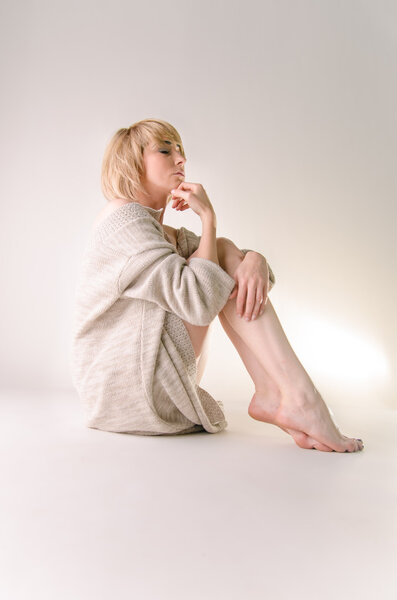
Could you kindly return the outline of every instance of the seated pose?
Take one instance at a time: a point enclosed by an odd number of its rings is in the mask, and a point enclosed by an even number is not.
[[[227,427],[222,401],[215,399],[199,385],[205,363],[209,326],[216,316],[236,349],[255,385],[255,392],[247,409],[253,419],[276,425],[292,436],[298,447],[323,451],[354,452],[363,449],[362,440],[344,436],[336,426],[325,403],[289,343],[268,295],[276,279],[265,258],[256,251],[237,248],[230,239],[216,237],[216,214],[203,186],[185,181],[185,154],[180,136],[174,127],[165,121],[146,119],[115,132],[106,149],[102,166],[102,190],[108,202],[95,221],[84,254],[76,290],[71,370],[73,381],[86,412],[88,427],[107,431],[146,435],[186,434],[201,431],[216,433]],[[202,235],[198,236],[184,227],[174,229],[162,223],[167,202],[177,211],[192,209],[201,219]]]

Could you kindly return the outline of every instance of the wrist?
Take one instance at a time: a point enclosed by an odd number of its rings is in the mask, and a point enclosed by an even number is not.
[[[217,223],[216,214],[213,212],[206,212],[201,215],[202,226],[203,225],[207,226],[209,227],[213,227],[215,230],[217,227]]]

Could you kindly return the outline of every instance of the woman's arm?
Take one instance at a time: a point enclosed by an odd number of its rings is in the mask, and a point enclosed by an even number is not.
[[[219,265],[218,252],[218,240],[216,237],[216,214],[210,211],[203,214],[201,218],[202,224],[202,234],[200,238],[199,244],[195,252],[191,254],[187,260],[188,264],[191,258],[203,258],[211,261],[218,265]]]
[[[118,237],[119,243],[124,244],[129,255],[118,280],[118,292],[121,298],[141,299],[156,303],[168,312],[172,312],[184,320],[196,325],[208,325],[224,306],[235,284],[234,279],[227,274],[213,258],[217,258],[217,251],[214,247],[215,234],[213,220],[203,218],[203,239],[200,243],[201,251],[208,256],[197,256],[188,264],[185,258],[179,255],[173,245],[164,239],[160,226],[152,217],[146,215],[135,219],[123,228],[123,235]]]
[[[200,247],[202,236],[198,236],[192,232],[183,228],[191,243],[195,244],[196,250],[189,255],[186,262],[189,262],[189,259],[193,257],[202,257],[206,258],[204,245]],[[216,237],[217,256],[218,260],[217,264],[219,264],[220,254],[223,252],[225,240],[230,243],[239,251],[239,255],[243,258],[249,252],[253,252],[250,250],[239,250],[231,241],[226,238],[220,237]],[[175,246],[177,246],[178,230],[168,225],[163,225],[163,229],[168,237]],[[204,255],[203,253],[203,249],[204,247]],[[213,262],[215,262],[212,257]]]

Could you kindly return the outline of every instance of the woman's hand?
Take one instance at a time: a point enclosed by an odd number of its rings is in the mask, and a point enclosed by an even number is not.
[[[215,212],[203,186],[197,183],[192,183],[184,181],[179,184],[179,186],[171,191],[172,197],[172,208],[183,211],[190,208],[201,217],[209,212],[213,213]]]
[[[268,296],[269,286],[269,272],[266,259],[261,254],[254,252],[248,252],[243,260],[237,268],[234,275],[236,285],[229,297],[231,299],[237,296],[236,305],[238,316],[243,316],[248,321],[255,318],[263,313]]]

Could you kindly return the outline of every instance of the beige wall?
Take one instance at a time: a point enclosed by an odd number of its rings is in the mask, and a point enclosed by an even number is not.
[[[397,5],[390,1],[336,1],[158,2],[69,2],[3,3],[0,41],[5,59],[2,73],[1,208],[2,291],[0,296],[2,325],[0,383],[2,387],[70,388],[69,349],[76,272],[91,222],[104,203],[99,184],[100,166],[105,145],[115,130],[149,116],[171,121],[181,133],[187,154],[186,180],[204,184],[218,215],[218,235],[232,238],[239,246],[255,249],[266,255],[278,280],[270,296],[293,348],[321,391],[348,404],[395,402],[396,383],[391,377],[396,365],[396,293],[395,260],[396,199]],[[201,385],[228,400],[245,401],[249,396],[251,382],[217,320],[212,330],[211,358]],[[165,221],[176,227],[184,225],[200,234],[200,222],[195,214],[175,213],[168,206]],[[232,363],[235,379],[225,392],[223,383]],[[217,359],[221,347],[223,362]]]

